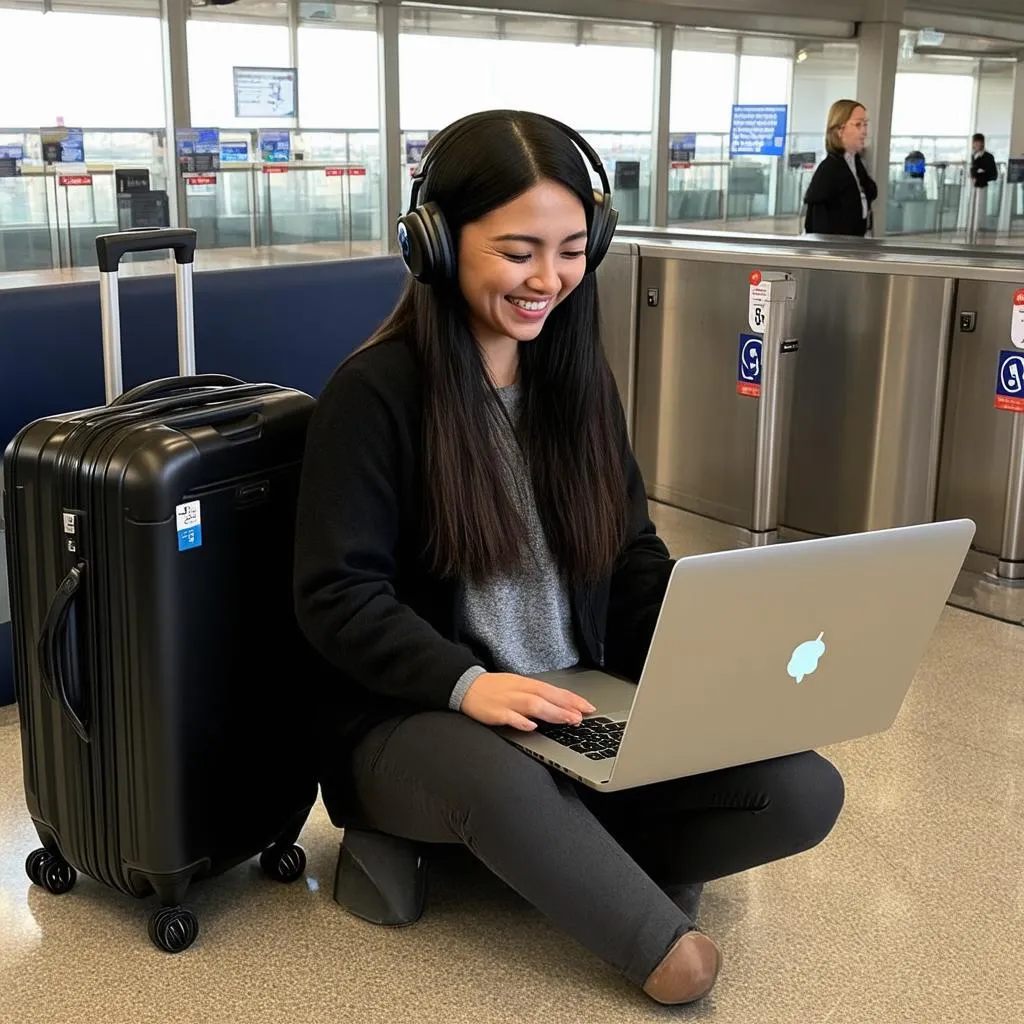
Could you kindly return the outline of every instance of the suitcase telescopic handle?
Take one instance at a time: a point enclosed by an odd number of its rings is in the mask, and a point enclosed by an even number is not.
[[[123,257],[128,253],[173,250],[177,264],[193,264],[197,241],[197,230],[188,228],[156,228],[110,233],[98,236],[95,241],[100,273],[116,273]]]
[[[72,603],[81,585],[85,567],[85,562],[78,562],[68,573],[58,588],[48,610],[40,635],[38,651],[42,680],[49,695],[60,703],[63,712],[82,741],[89,742],[88,730],[69,700],[64,673],[65,656],[68,644],[68,622]]]
[[[190,228],[168,228],[164,229],[145,229],[99,235],[95,240],[100,276],[100,295],[105,397],[108,404],[121,393],[123,385],[122,370],[118,270],[121,259],[128,253],[173,250],[175,257],[175,282],[179,372],[183,377],[196,374],[196,365],[192,276],[196,246],[197,231]]]
[[[244,381],[228,375],[218,374],[201,374],[187,377],[175,377],[147,382],[121,394],[109,404],[113,405],[125,405],[202,388],[244,385]]]

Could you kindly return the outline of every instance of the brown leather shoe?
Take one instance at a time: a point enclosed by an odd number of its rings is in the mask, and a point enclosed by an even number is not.
[[[642,989],[657,1002],[668,1005],[677,1005],[693,1002],[708,994],[714,986],[721,964],[721,952],[712,940],[698,931],[692,930],[681,936],[650,975]]]

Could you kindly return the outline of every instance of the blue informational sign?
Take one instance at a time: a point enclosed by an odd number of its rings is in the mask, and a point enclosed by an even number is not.
[[[733,104],[730,137],[730,157],[745,156],[780,156],[784,154],[787,133],[788,107],[784,105],[751,105]]]
[[[48,164],[61,163],[85,163],[83,130],[79,128],[69,128],[62,126],[52,128],[44,128],[40,130],[44,163]]]
[[[220,147],[220,158],[222,163],[248,162],[249,156],[248,145],[243,142],[241,143],[223,143]]]
[[[670,134],[669,146],[670,150],[670,162],[675,163],[690,163],[694,160],[696,145],[696,133]]]
[[[413,167],[418,166],[422,158],[422,155],[428,143],[427,139],[406,139],[406,162],[408,166]]]
[[[287,163],[290,159],[290,132],[286,130],[265,130],[259,132],[258,141],[260,155],[262,162],[279,163]]]
[[[1002,350],[999,355],[994,407],[1005,411],[1024,412],[1024,352],[1017,350]]]
[[[24,160],[24,145],[0,145],[0,160],[11,160],[20,161]]]
[[[219,138],[219,129],[201,129],[191,128],[189,129],[178,129],[176,133],[177,149],[179,158],[193,156],[197,154],[208,155],[219,154],[220,143]]]
[[[763,343],[761,335],[749,334],[741,334],[739,341],[737,379],[737,393],[746,397],[760,397]]]
[[[176,144],[180,171],[184,174],[207,174],[219,170],[220,156],[220,133],[218,128],[190,128],[176,130]]]
[[[67,128],[67,135],[62,144],[62,162],[71,163],[85,163],[83,130],[79,128]]]

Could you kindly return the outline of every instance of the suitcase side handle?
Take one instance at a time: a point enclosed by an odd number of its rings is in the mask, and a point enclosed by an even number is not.
[[[58,588],[48,610],[39,638],[38,651],[42,681],[51,698],[59,701],[63,712],[78,735],[85,743],[90,740],[87,728],[71,704],[67,692],[63,669],[64,657],[67,647],[69,614],[73,600],[81,585],[85,562],[78,562],[69,572]]]
[[[151,381],[138,386],[123,393],[113,400],[109,405],[124,405],[192,390],[198,388],[242,385],[247,383],[233,376],[221,374],[201,374],[187,377],[174,377]]]

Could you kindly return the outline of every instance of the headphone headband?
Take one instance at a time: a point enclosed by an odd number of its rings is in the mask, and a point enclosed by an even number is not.
[[[418,206],[420,191],[439,152],[483,120],[506,114],[513,118],[525,116],[545,121],[558,129],[580,149],[601,181],[602,193],[593,192],[594,206],[587,241],[587,273],[597,268],[611,244],[619,214],[612,205],[611,188],[603,163],[595,150],[575,129],[545,114],[512,110],[492,110],[470,114],[448,125],[430,140],[424,150],[414,175],[408,212],[399,219],[397,227],[398,240],[403,257],[410,271],[417,280],[431,284],[454,279],[456,275],[456,247],[443,213],[434,201]]]
[[[443,150],[449,143],[463,134],[466,129],[487,118],[503,113],[515,116],[522,112],[512,110],[477,112],[463,117],[447,126],[430,139],[422,154],[414,176],[409,209],[409,214],[415,209],[420,189],[426,177],[429,162],[438,150]],[[545,121],[559,129],[574,142],[583,153],[600,179],[603,195],[610,197],[611,187],[606,171],[598,154],[584,137],[570,126],[545,114],[530,112],[529,116]]]

